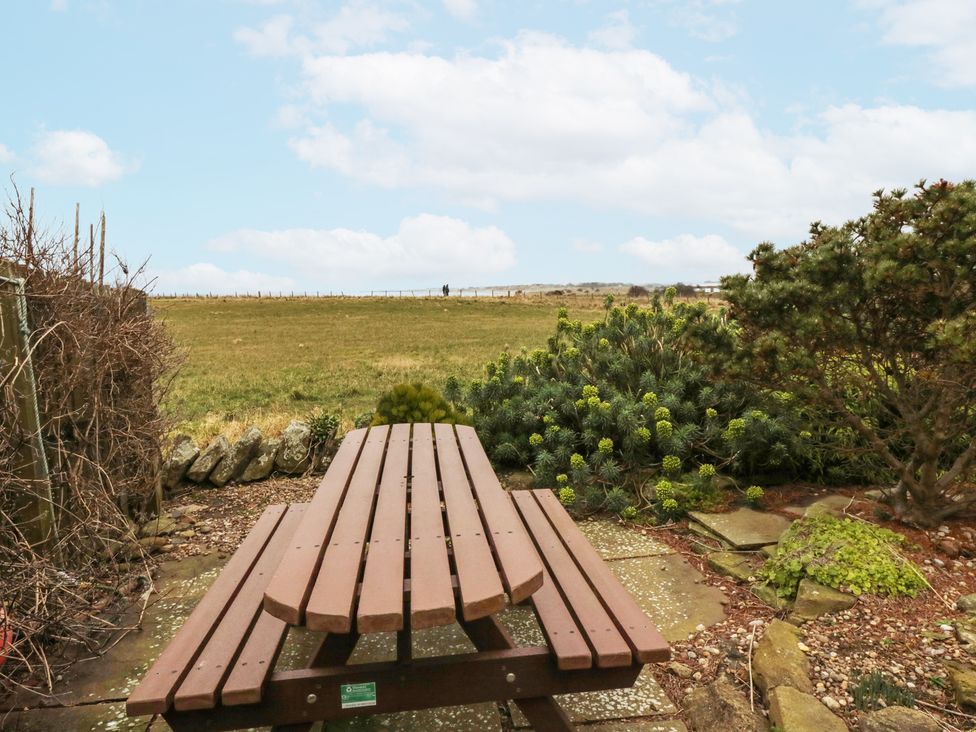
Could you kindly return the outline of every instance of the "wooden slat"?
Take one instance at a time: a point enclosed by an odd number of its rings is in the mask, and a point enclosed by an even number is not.
[[[565,603],[551,576],[544,569],[544,581],[542,586],[532,595],[530,599],[539,621],[540,627],[557,662],[557,667],[564,670],[590,668],[593,664],[592,654],[583,634]]]
[[[463,619],[471,620],[495,613],[505,607],[505,595],[463,463],[453,428],[450,424],[434,424],[434,431],[443,493],[459,588]]]
[[[456,426],[458,440],[484,520],[489,532],[488,537],[494,549],[500,570],[512,602],[518,603],[524,600],[541,586],[543,581],[543,569],[541,560],[514,507],[501,485],[480,442],[474,429],[468,426]]]
[[[296,504],[289,507],[263,552],[209,640],[174,696],[174,708],[181,711],[196,709],[210,709],[216,705],[220,686],[230,672],[234,660],[243,645],[262,608],[262,599],[265,588],[291,541],[293,535],[303,516],[307,504]]]
[[[196,607],[127,700],[126,709],[130,717],[167,712],[171,704],[174,691],[184,679],[196,657],[205,645],[258,558],[287,509],[285,505],[274,505],[267,508]]]
[[[629,665],[632,659],[629,645],[620,634],[613,619],[609,616],[600,600],[596,596],[544,514],[531,491],[516,491],[511,494],[547,565],[548,570],[586,637],[595,657],[596,665],[602,667]]]
[[[620,582],[582,533],[551,491],[535,489],[532,493],[588,581],[624,636],[638,661],[644,663],[665,661],[670,658],[669,645],[630,593]]]
[[[262,611],[250,633],[244,646],[221,690],[221,702],[225,705],[235,705],[257,703],[261,700],[262,692],[273,669],[287,636],[288,624],[266,612]]]
[[[408,465],[410,450],[410,424],[396,424],[391,429],[364,570],[361,594],[357,610],[357,630],[360,634],[372,632],[402,630],[404,626],[404,604],[403,587],[406,541],[406,524]]]
[[[378,426],[370,430],[338,516],[334,530],[330,538],[306,608],[306,625],[309,629],[337,633],[348,633],[352,628],[353,606],[367,539],[367,535],[387,440],[391,429],[387,426]]]
[[[304,610],[328,540],[334,526],[339,509],[366,437],[367,429],[358,429],[346,435],[308,507],[304,518],[295,533],[293,541],[265,592],[264,607],[266,611],[292,625],[301,625],[304,621]]]
[[[451,624],[456,619],[455,598],[448,555],[443,515],[441,507],[433,445],[432,428],[430,424],[416,424],[413,431],[411,466],[410,531],[410,566],[411,584],[410,608],[411,628],[418,629]]]

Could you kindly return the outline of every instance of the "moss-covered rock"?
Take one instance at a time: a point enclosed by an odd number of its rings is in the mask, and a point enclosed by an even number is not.
[[[753,657],[753,671],[756,683],[768,700],[771,691],[779,686],[789,686],[803,692],[812,693],[814,688],[809,676],[810,670],[809,660],[799,646],[801,633],[795,626],[774,618],[767,628],[762,638],[756,645]]]
[[[814,696],[797,690],[789,686],[779,686],[772,691],[769,698],[770,718],[780,732],[847,732],[847,725]]]
[[[799,584],[793,611],[793,616],[802,621],[813,620],[823,615],[831,614],[849,608],[855,604],[856,598],[852,595],[827,587],[808,579],[803,579]]]

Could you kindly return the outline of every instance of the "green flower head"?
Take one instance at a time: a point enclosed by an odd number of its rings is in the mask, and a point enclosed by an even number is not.
[[[612,438],[604,437],[599,441],[598,445],[598,449],[601,454],[608,455],[612,453],[614,446]]]
[[[559,490],[559,499],[561,504],[565,506],[571,506],[575,504],[577,497],[575,490],[569,486],[563,487]]]
[[[669,498],[662,501],[661,506],[662,510],[667,513],[673,513],[677,512],[678,508],[678,503],[676,499],[672,498]]]
[[[746,423],[744,419],[740,418],[736,418],[729,421],[727,428],[723,434],[724,437],[729,440],[741,438],[745,433]]]
[[[599,396],[599,388],[594,385],[584,385],[582,389],[582,393],[583,397],[587,397]]]
[[[681,464],[682,462],[680,457],[675,455],[667,455],[663,458],[662,465],[663,472],[670,474],[678,472],[681,468]]]
[[[748,487],[745,492],[746,499],[751,503],[755,504],[760,502],[764,496],[764,490],[759,486],[754,485]]]
[[[529,438],[529,442],[531,446],[536,447],[540,447],[543,443],[544,439],[542,435],[537,433],[533,433]]]
[[[659,438],[664,439],[669,439],[673,433],[673,427],[670,421],[662,420],[656,423],[656,431]]]
[[[657,500],[663,500],[673,497],[674,493],[673,484],[668,479],[660,479],[656,485],[655,489]]]
[[[655,411],[654,419],[657,421],[671,421],[671,414],[669,408],[662,406],[663,407],[658,407]]]
[[[705,410],[705,414],[708,419],[714,419],[718,414],[717,410],[710,407]]]
[[[577,471],[582,470],[586,468],[586,460],[581,454],[577,453],[573,453],[570,458],[570,465],[572,469]]]
[[[650,442],[652,436],[650,430],[646,427],[638,427],[634,434],[634,437],[637,442],[641,444],[646,444]]]
[[[579,349],[571,346],[566,349],[564,353],[565,356],[570,359],[574,359],[579,357],[580,353]]]
[[[715,476],[716,472],[716,469],[714,465],[705,463],[699,466],[699,476],[706,479]]]
[[[556,475],[556,480],[557,484],[563,486],[567,485],[569,480],[568,475],[563,473]]]
[[[591,396],[586,399],[588,405],[592,408],[596,408],[600,406],[601,400],[599,396]]]
[[[800,439],[806,440],[810,440],[812,438],[812,434],[810,431],[804,430],[800,432],[799,431],[799,435]]]
[[[646,392],[642,398],[643,403],[648,406],[655,406],[657,403],[657,395],[653,392]]]
[[[610,346],[610,341],[606,338],[601,338],[598,342],[598,346],[602,349],[608,349]]]
[[[627,520],[633,520],[637,515],[637,511],[636,507],[632,506],[626,506],[620,513],[621,517]]]

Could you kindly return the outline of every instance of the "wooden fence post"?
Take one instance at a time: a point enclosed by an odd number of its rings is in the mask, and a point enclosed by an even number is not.
[[[56,517],[48,466],[41,431],[41,423],[36,394],[36,385],[31,361],[30,344],[23,280],[17,277],[12,266],[0,261],[0,384],[5,392],[12,395],[16,411],[16,427],[22,438],[16,472],[33,487],[19,502],[18,509],[23,520],[18,522],[26,538],[36,547],[50,549],[57,539]]]

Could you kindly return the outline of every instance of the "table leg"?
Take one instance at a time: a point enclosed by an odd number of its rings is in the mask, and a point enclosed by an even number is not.
[[[338,634],[330,633],[325,636],[311,656],[307,665],[310,668],[343,665],[347,662],[352,653],[359,638],[359,634],[354,632],[346,634]],[[311,722],[289,725],[279,725],[272,727],[272,732],[309,732],[316,723]]]
[[[566,713],[552,696],[519,699],[514,700],[537,732],[572,732],[575,728]],[[509,631],[493,615],[473,621],[460,623],[462,628],[479,651],[507,650],[517,647]]]

